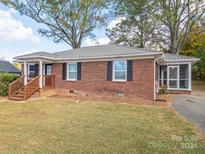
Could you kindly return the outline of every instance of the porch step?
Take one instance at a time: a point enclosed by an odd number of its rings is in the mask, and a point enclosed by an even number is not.
[[[16,94],[15,97],[24,98],[24,93],[18,93],[20,94]]]
[[[24,76],[14,81],[10,84],[9,83],[9,88],[8,92],[9,96],[8,98],[12,100],[21,101],[25,100],[32,96],[38,92],[40,88],[39,84],[40,76],[37,76],[30,81],[25,85],[23,83]],[[17,87],[18,89],[16,93],[16,91]]]
[[[24,94],[25,90],[23,87],[20,91],[19,89],[19,93],[18,91],[15,95],[9,97],[10,100],[20,101],[24,101],[25,99],[24,98]],[[29,88],[27,88],[27,93],[31,93],[37,88],[31,87]],[[36,92],[37,92],[38,91],[34,92],[33,96]]]
[[[11,100],[20,101],[24,101],[24,97],[12,96],[8,98]]]

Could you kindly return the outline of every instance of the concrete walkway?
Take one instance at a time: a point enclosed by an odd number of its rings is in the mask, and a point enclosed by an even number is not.
[[[174,99],[175,101],[175,103],[173,103],[173,107],[182,115],[191,122],[196,124],[203,132],[205,135],[205,91],[195,91],[190,95],[176,95]]]

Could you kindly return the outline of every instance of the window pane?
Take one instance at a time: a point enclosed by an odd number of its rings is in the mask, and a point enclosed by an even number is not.
[[[69,64],[69,72],[76,72],[77,68],[77,65],[75,64]]]
[[[163,65],[161,66],[160,67],[160,79],[167,79],[167,65]]]
[[[182,64],[184,65],[180,65],[180,79],[188,79],[188,64]]]
[[[77,77],[77,73],[75,72],[69,72],[69,79],[76,79]]]
[[[124,61],[115,61],[114,64],[115,70],[121,70],[125,71],[126,69],[126,62]]]
[[[71,80],[76,80],[77,78],[77,64],[68,64],[68,79]]]
[[[29,71],[35,71],[35,65],[29,65]]]
[[[47,73],[46,75],[52,75],[52,66],[51,65],[47,65],[46,67],[47,71],[46,69]]]
[[[35,77],[35,72],[29,72],[29,77]]]
[[[161,80],[161,82],[163,85],[167,85],[167,80],[165,79],[163,80]]]
[[[118,71],[116,72],[115,73],[115,80],[125,80],[126,79],[126,75],[125,71]]]
[[[52,73],[51,69],[47,69],[47,74],[45,75],[52,75]]]
[[[180,80],[180,88],[182,88],[187,89],[188,87],[188,80]]]
[[[177,79],[178,77],[177,78],[178,71],[177,67],[169,67],[169,78],[172,79]]]
[[[177,88],[177,81],[175,80],[169,80],[169,88]]]

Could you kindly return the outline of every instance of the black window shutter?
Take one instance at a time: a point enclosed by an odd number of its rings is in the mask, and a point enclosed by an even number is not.
[[[77,80],[81,80],[81,63],[79,61],[77,64]]]
[[[112,71],[113,67],[112,69],[113,65],[113,62],[112,61],[108,61],[107,64],[107,79],[108,81],[112,81]]]
[[[63,63],[62,66],[62,80],[66,80],[66,76],[68,76],[66,74],[67,70],[66,72],[67,68],[67,63]]]
[[[35,76],[38,76],[39,72],[39,65],[37,64],[35,64]]]
[[[45,75],[47,75],[47,65],[49,64],[45,64]]]
[[[127,63],[127,81],[132,81],[132,60],[128,60]]]

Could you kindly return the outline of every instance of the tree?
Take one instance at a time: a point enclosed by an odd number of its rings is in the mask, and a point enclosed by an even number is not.
[[[153,43],[154,37],[153,33],[156,27],[155,23],[151,18],[150,14],[148,14],[150,8],[148,0],[117,0],[113,2],[116,3],[114,13],[117,18],[121,19],[120,23],[119,23],[114,27],[110,29],[107,29],[107,35],[111,40],[113,42],[119,44],[123,44],[131,46],[135,46],[143,48]]]
[[[158,45],[158,47],[162,47],[170,52],[178,54],[183,47],[190,32],[192,31],[193,25],[201,19],[205,12],[205,0],[143,0],[117,0],[117,6],[115,12],[120,18],[120,16],[124,17],[121,23],[120,23],[115,27],[108,31],[108,35],[113,42],[120,43],[128,44],[134,46],[144,47],[147,43],[153,45],[153,43]]]
[[[106,8],[106,0],[21,0],[23,1],[15,0],[1,0],[4,4],[17,10],[23,15],[25,15],[33,19],[37,22],[46,25],[46,28],[40,28],[39,33],[46,37],[53,38],[53,41],[57,43],[61,42],[65,42],[73,48],[77,48],[81,47],[81,44],[84,38],[89,37],[93,38],[95,36],[92,32],[98,27],[103,25],[105,21],[105,13],[104,9]]]
[[[151,12],[152,17],[156,19],[160,28],[158,29],[157,34],[159,38],[166,48],[167,46],[171,53],[176,53],[178,54],[186,41],[189,34],[192,30],[194,24],[199,21],[204,14],[205,12],[205,1],[201,0],[157,0],[152,3],[152,5],[156,7]]]
[[[200,61],[196,63],[194,69],[195,67],[196,72],[200,73],[198,74],[201,79],[205,78],[205,24],[204,22],[205,20],[201,20],[201,22],[194,24],[193,27],[192,31],[189,34],[187,38],[187,40],[185,44],[180,53],[181,54],[189,56],[192,56],[200,58]]]

